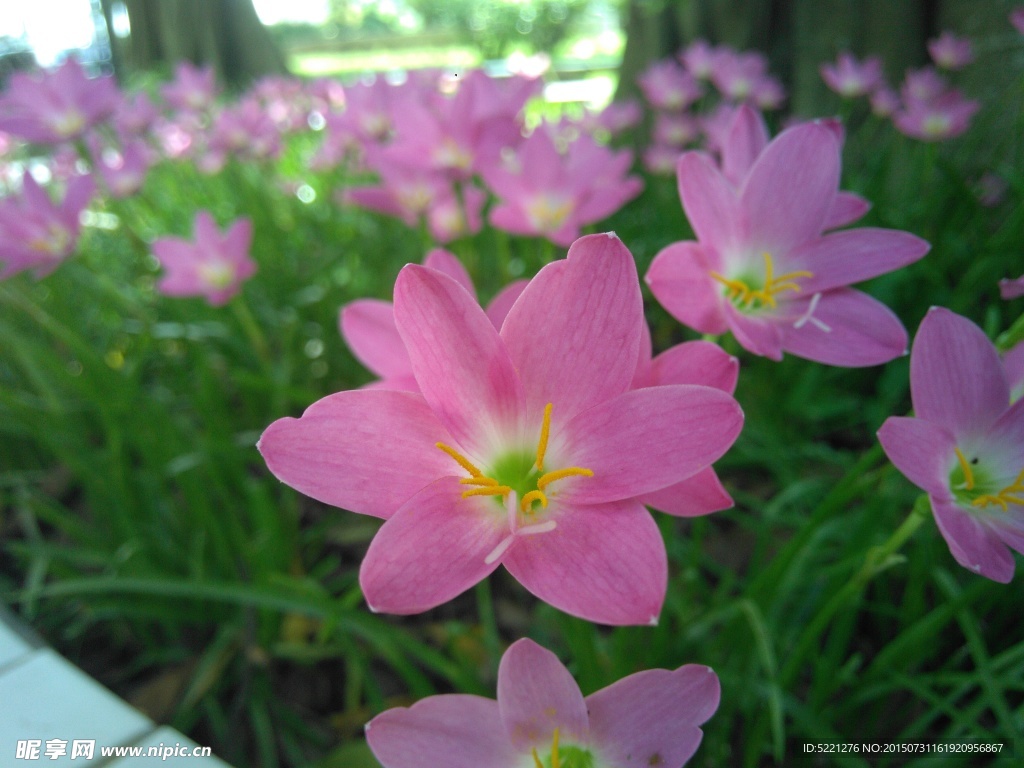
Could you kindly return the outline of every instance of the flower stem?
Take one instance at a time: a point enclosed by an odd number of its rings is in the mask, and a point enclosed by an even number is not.
[[[259,325],[252,314],[242,294],[230,303],[235,315],[251,343],[261,362],[269,369],[271,365],[271,359],[266,339]]]

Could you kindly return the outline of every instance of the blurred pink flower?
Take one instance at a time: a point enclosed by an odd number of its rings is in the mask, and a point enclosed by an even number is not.
[[[907,71],[901,88],[901,97],[904,103],[927,103],[947,92],[949,86],[946,80],[932,67],[924,67],[919,69]]]
[[[519,768],[530,766],[573,768],[637,765],[680,768],[695,754],[703,735],[699,726],[708,720],[719,706],[720,690],[718,678],[710,668],[691,664],[672,671],[661,669],[645,670],[629,676],[584,698],[574,679],[554,654],[526,638],[511,644],[499,665],[497,701],[469,695],[449,694],[428,697],[407,708],[389,709],[366,725],[366,741],[383,768],[421,768],[428,766]]]
[[[1020,34],[1024,35],[1024,6],[1017,8],[1010,12],[1009,19],[1011,23]]]
[[[623,132],[638,125],[642,118],[642,109],[639,103],[633,99],[610,103],[597,114],[589,113],[584,117],[583,128],[591,132],[595,129],[603,129],[613,136],[617,136]]]
[[[359,581],[371,610],[402,614],[419,613],[448,601],[504,565],[532,594],[564,611],[602,624],[650,624],[658,619],[667,583],[667,556],[657,525],[637,497],[678,483],[710,465],[730,447],[742,425],[742,412],[729,394],[709,387],[669,385],[632,390],[644,312],[633,257],[615,236],[602,234],[580,238],[569,250],[568,258],[545,266],[523,291],[498,331],[465,287],[443,273],[420,265],[406,265],[395,284],[394,319],[421,394],[376,389],[341,392],[313,404],[300,419],[282,418],[266,429],[258,445],[270,469],[280,480],[326,503],[385,518],[362,563]]]
[[[1013,404],[1024,398],[1024,342],[1020,342],[1003,354],[1003,364],[1010,391],[1010,403]]]
[[[699,122],[695,116],[683,113],[658,113],[655,118],[654,133],[654,143],[675,147],[682,147],[694,142],[700,137],[701,133]]]
[[[121,96],[112,77],[88,78],[77,60],[69,58],[55,71],[29,74],[19,72],[12,75],[7,89],[0,97],[0,129],[31,142],[47,144],[56,144],[77,138],[112,114],[120,102]]]
[[[847,286],[913,263],[927,252],[928,244],[907,232],[870,228],[823,233],[828,229],[856,219],[865,211],[861,199],[838,192],[840,161],[837,130],[827,124],[807,123],[788,129],[760,150],[762,128],[746,117],[737,123],[745,135],[730,138],[721,171],[705,153],[689,152],[681,157],[678,168],[680,197],[698,241],[671,244],[656,256],[645,278],[656,298],[676,319],[702,333],[720,334],[730,329],[742,346],[756,354],[779,360],[785,352],[832,365],[865,366],[886,362],[906,352],[906,333],[898,318],[883,304]]]
[[[711,78],[715,63],[715,58],[720,50],[701,39],[696,39],[678,57],[689,73],[699,80],[707,80]]]
[[[1010,406],[1010,389],[1005,369],[992,343],[973,322],[942,308],[933,308],[922,322],[915,339],[910,362],[910,384],[915,417],[889,417],[877,434],[889,459],[909,479],[928,494],[935,520],[955,559],[959,564],[996,582],[1007,583],[1012,579],[1015,567],[1010,548],[1024,554],[1024,400]]]
[[[652,144],[644,149],[642,159],[644,167],[651,173],[656,175],[669,176],[674,174],[678,160],[682,153],[681,148],[657,144]]]
[[[759,85],[767,75],[767,59],[760,53],[751,51],[741,53],[721,49],[714,58],[711,76],[712,81],[721,94],[732,101],[743,102],[753,98]]]
[[[883,86],[874,91],[870,97],[870,101],[872,113],[877,116],[883,118],[890,117],[898,111],[901,107],[901,102],[897,93],[887,86]]]
[[[1014,279],[1004,279],[1000,281],[999,285],[1001,297],[1005,300],[1008,300],[1024,296],[1024,276]]]
[[[672,60],[663,60],[651,64],[638,78],[638,83],[645,97],[654,108],[673,112],[683,110],[703,95],[703,89],[693,75]]]
[[[901,132],[908,136],[926,141],[941,141],[959,136],[969,128],[971,119],[980,107],[980,103],[974,100],[964,99],[958,90],[949,90],[944,93],[927,101],[916,100],[904,101],[903,109],[893,116],[894,123]]]
[[[104,147],[101,142],[90,142],[94,167],[111,197],[116,198],[124,198],[134,194],[142,187],[151,164],[153,152],[141,139],[134,139],[122,144],[120,148]]]
[[[186,61],[177,64],[173,80],[161,87],[161,96],[174,109],[193,113],[206,112],[213,108],[217,92],[215,73],[211,67],[198,67]]]
[[[838,55],[836,64],[823,64],[820,68],[821,76],[829,88],[845,98],[859,97],[869,94],[883,84],[882,62],[878,57],[869,57],[860,62],[849,52],[843,52]]]
[[[639,178],[627,175],[632,162],[632,153],[627,150],[614,151],[597,143],[587,135],[581,135],[561,154],[547,131],[538,129],[520,144],[514,156],[507,162],[485,167],[481,171],[484,181],[500,200],[490,213],[490,223],[499,229],[518,234],[542,236],[559,246],[567,246],[579,236],[581,227],[606,218],[639,193],[643,185]]]
[[[0,198],[0,280],[19,272],[31,269],[37,279],[46,276],[75,251],[80,230],[80,217],[95,192],[95,184],[91,176],[78,176],[69,180],[61,203],[55,204],[45,189],[40,187],[30,174],[23,175],[21,196]]]
[[[933,61],[938,67],[948,70],[958,70],[975,60],[970,39],[966,38],[961,38],[948,31],[943,31],[939,37],[928,41],[927,45],[929,53]]]
[[[252,221],[244,218],[236,220],[222,237],[211,214],[203,209],[196,214],[194,222],[194,241],[177,238],[160,238],[153,242],[151,249],[165,271],[156,288],[167,296],[203,296],[213,306],[223,305],[238,292],[243,282],[255,273],[256,265],[249,255],[252,238]]]

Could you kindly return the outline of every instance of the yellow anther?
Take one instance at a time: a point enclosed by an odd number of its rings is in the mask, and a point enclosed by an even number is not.
[[[1024,506],[1024,498],[1018,495],[1024,492],[1024,469],[1013,482],[995,494],[985,494],[973,500],[973,505],[984,508],[984,507],[999,505],[1003,512],[1008,511],[1009,504]]]
[[[467,459],[452,448],[438,441],[435,446],[446,453],[475,478],[483,478],[483,473]]]
[[[524,495],[520,503],[521,510],[524,512],[531,512],[533,502],[540,501],[542,507],[546,508],[548,504],[546,495],[540,490],[532,490]]]
[[[472,477],[470,478],[464,478],[460,479],[459,484],[479,486],[495,486],[499,485],[498,481],[488,477]]]
[[[955,452],[964,476],[965,490],[971,490],[974,488],[975,482],[972,470],[969,463],[959,448],[955,447]],[[976,505],[978,500],[974,501]]]
[[[511,492],[511,487],[506,485],[497,485],[493,486],[489,486],[474,488],[467,490],[462,493],[462,498],[468,498],[472,496],[503,496]]]
[[[549,437],[551,415],[553,404],[549,403],[545,406],[540,437],[538,445],[536,462],[535,466],[538,471],[543,471],[543,464]]]
[[[749,307],[753,306],[757,302],[773,308],[777,306],[775,295],[783,291],[791,291],[799,293],[802,288],[795,282],[796,278],[813,278],[813,273],[803,270],[791,272],[775,277],[772,258],[766,251],[763,255],[765,260],[765,274],[763,287],[759,289],[753,289],[740,279],[726,277],[717,272],[710,272],[710,276],[717,281],[722,283],[727,289],[727,297]]]
[[[537,481],[537,488],[542,491],[552,482],[571,476],[579,476],[592,477],[594,473],[590,469],[575,467],[571,467],[557,470],[543,474]]]

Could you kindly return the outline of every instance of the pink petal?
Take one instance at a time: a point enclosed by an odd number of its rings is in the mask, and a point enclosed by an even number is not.
[[[794,355],[830,365],[853,367],[873,366],[885,363],[905,354],[907,349],[907,334],[899,318],[885,305],[864,293],[847,287],[822,293],[813,307],[813,298],[789,303],[792,322],[783,329],[782,349]]]
[[[735,191],[730,183],[706,154],[699,152],[687,152],[678,160],[677,171],[679,192],[685,213],[700,243],[720,251],[730,250],[741,238],[743,233],[739,230],[739,202]]]
[[[1012,580],[1015,568],[1014,558],[997,534],[981,521],[981,516],[986,513],[976,513],[961,508],[952,502],[932,499],[932,507],[936,522],[954,557],[960,565],[991,580],[1001,583],[1008,583]]]
[[[420,395],[380,390],[357,390],[337,393],[313,403],[299,419],[287,417],[277,420],[266,429],[257,445],[272,473],[284,483],[320,501],[356,512],[387,518],[419,491],[438,477],[452,473],[452,460],[434,445],[450,439]]]
[[[493,450],[495,441],[504,436],[516,435],[523,406],[523,388],[511,358],[496,330],[474,299],[454,280],[435,270],[417,265],[408,265],[401,270],[395,285],[395,322],[410,357],[414,374],[424,396],[438,418],[459,444],[471,454],[486,456]]]
[[[690,341],[674,346],[654,358],[652,365],[651,386],[670,384],[692,384],[712,387],[731,394],[735,391],[739,370],[739,361],[716,344],[705,341]]]
[[[722,485],[713,468],[708,467],[680,482],[662,489],[641,495],[638,499],[644,504],[661,512],[680,517],[691,517],[707,515],[734,506],[734,501]]]
[[[488,576],[499,564],[486,562],[487,557],[509,533],[506,513],[493,499],[481,497],[461,498],[465,488],[456,477],[443,477],[419,492],[386,521],[372,541],[360,568],[359,581],[371,611],[405,615],[423,612],[450,600]]]
[[[917,261],[926,254],[930,247],[927,242],[907,232],[874,228],[858,228],[824,235],[797,248],[785,260],[785,271],[805,270],[813,273],[811,278],[801,278],[799,283],[802,293],[811,294],[849,285],[890,272]]]
[[[586,743],[589,735],[588,715],[583,696],[575,680],[555,654],[526,638],[514,642],[501,658],[498,674],[498,706],[508,739],[518,752],[528,752],[533,748],[550,747],[555,728],[559,730],[560,740]]]
[[[194,219],[194,236],[195,244],[203,249],[215,250],[219,239],[220,234],[215,221],[211,213],[205,210],[199,210]]]
[[[901,417],[889,417],[878,431],[878,438],[891,462],[913,483],[933,496],[947,499],[950,495],[949,481],[951,457],[955,455],[955,441],[952,435],[942,427],[919,418]]]
[[[840,167],[839,148],[833,133],[821,125],[805,123],[785,131],[773,140],[757,159],[741,191],[741,204],[748,217],[750,246],[773,253],[785,253],[793,247],[814,238],[822,231],[837,191]]]
[[[720,286],[710,277],[706,251],[697,242],[676,242],[661,250],[654,259],[645,277],[645,281],[660,304],[679,321],[701,333],[712,334],[723,334],[728,328],[722,306]]]
[[[708,720],[718,708],[720,693],[719,679],[710,668],[697,665],[686,665],[674,671],[659,669],[647,670],[629,676],[587,697],[593,743],[609,763],[618,766],[681,766],[696,752],[703,735],[699,726]]]
[[[769,133],[760,112],[745,104],[737,109],[722,149],[722,169],[725,176],[730,182],[739,187],[757,158],[769,142]]]
[[[1005,300],[1010,300],[1024,295],[1024,276],[1012,280],[1008,279],[1000,280],[999,285],[1001,298]]]
[[[727,393],[707,387],[684,385],[667,385],[631,391],[578,415],[565,428],[566,454],[576,466],[593,470],[593,477],[564,480],[559,490],[576,503],[589,504],[625,499],[667,487],[695,474],[722,456],[735,440],[743,425],[743,413],[736,401]]]
[[[830,230],[845,226],[862,218],[870,209],[871,205],[869,201],[854,193],[843,191],[839,191],[836,195],[824,225],[824,230]]]
[[[916,416],[946,427],[958,441],[983,435],[1009,405],[1009,390],[1002,365],[991,341],[974,323],[943,308],[932,308],[923,320],[916,336],[910,363],[911,394]]]
[[[395,325],[393,303],[374,299],[362,299],[354,301],[342,308],[340,315],[340,326],[341,334],[355,357],[372,372],[383,378],[412,376],[412,366],[407,352]]]
[[[572,506],[561,504],[556,528],[548,533],[519,537],[504,559],[504,565],[532,594],[561,610],[592,622],[613,625],[647,625],[657,622],[667,587],[667,557],[659,529],[646,509],[634,499],[606,504]]]
[[[759,316],[751,316],[739,311],[730,303],[724,303],[725,311],[729,327],[736,339],[744,348],[753,353],[777,361],[782,359],[783,341],[783,334],[778,324],[778,320],[769,315]]]
[[[524,279],[515,281],[507,285],[496,294],[486,308],[486,313],[496,328],[500,330],[510,310],[530,281]]]
[[[644,321],[640,287],[632,255],[614,234],[597,234],[578,239],[569,250],[567,260],[550,263],[531,281],[510,311],[500,331],[523,382],[529,409],[528,423],[539,423],[546,403],[553,403],[553,418],[563,420],[627,390],[634,372],[641,325]]]
[[[1016,402],[998,418],[987,435],[984,447],[986,465],[991,465],[1001,485],[1010,485],[1024,468],[1024,398]]]
[[[521,761],[521,756],[512,748],[504,731],[496,701],[472,695],[446,694],[423,699],[409,708],[390,708],[366,724],[366,739],[377,760],[386,768],[477,768],[488,766],[499,768],[515,768]]]
[[[437,270],[449,276],[462,286],[476,299],[476,291],[472,279],[462,263],[455,255],[444,249],[435,248],[428,253],[424,260],[424,266]]]

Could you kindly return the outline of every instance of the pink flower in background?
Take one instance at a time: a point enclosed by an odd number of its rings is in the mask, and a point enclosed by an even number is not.
[[[60,204],[55,204],[45,190],[39,186],[30,174],[23,175],[21,195],[0,199],[0,280],[19,272],[31,269],[37,279],[46,276],[75,251],[80,229],[80,217],[95,192],[95,184],[90,176],[80,176],[70,179]]]
[[[1008,17],[1011,23],[1020,34],[1024,35],[1024,7],[1019,7],[1010,12],[1009,17]]]
[[[927,103],[939,97],[948,90],[948,82],[932,67],[924,67],[920,69],[907,71],[901,89],[901,96],[904,103],[921,102]]]
[[[949,70],[959,70],[974,60],[972,45],[968,38],[961,38],[948,31],[944,31],[939,37],[928,41],[927,45],[929,53],[933,61],[938,67]]]
[[[204,170],[215,171],[221,169],[228,158],[262,161],[278,157],[282,149],[281,137],[279,129],[264,106],[251,97],[224,109],[216,117],[207,140],[207,156]]]
[[[883,86],[874,91],[870,97],[870,103],[872,112],[875,116],[884,118],[890,117],[898,111],[902,106],[899,96],[889,87]]]
[[[686,68],[689,73],[699,80],[709,80],[715,67],[715,58],[718,54],[718,49],[701,39],[696,39],[679,56],[680,60]]]
[[[714,59],[711,77],[713,83],[723,96],[731,100],[739,102],[745,101],[753,97],[759,84],[767,75],[767,59],[759,52],[736,52],[729,50],[720,50]]]
[[[651,64],[638,78],[638,83],[645,97],[654,108],[669,111],[681,111],[698,99],[703,95],[703,89],[693,75],[671,60],[664,60]]]
[[[845,98],[859,97],[869,94],[883,84],[882,62],[878,57],[870,57],[861,62],[848,52],[841,52],[835,64],[823,64],[820,69],[821,76],[829,88]]]
[[[383,768],[423,768],[427,766],[522,768],[529,766],[576,768],[607,766],[654,766],[681,768],[697,750],[703,735],[700,726],[716,712],[721,694],[718,678],[709,667],[690,664],[672,671],[661,669],[645,670],[629,676],[584,698],[574,679],[554,654],[526,638],[510,645],[499,665],[497,701],[471,695],[449,694],[428,697],[407,708],[394,708],[379,715],[366,725],[366,741]]]
[[[194,113],[206,112],[212,109],[217,95],[217,88],[214,70],[210,67],[198,67],[187,61],[179,63],[175,69],[175,75],[172,81],[162,86],[161,95],[170,106],[177,110]]]
[[[395,325],[393,303],[374,299],[359,299],[344,306],[339,315],[339,328],[342,336],[355,357],[381,379],[368,387],[419,392],[419,387],[413,374],[412,363]],[[459,260],[451,253],[442,249],[434,249],[424,258],[424,265],[447,275],[460,284],[475,298],[476,291],[471,278]],[[527,280],[518,280],[508,285],[496,295],[485,311],[495,328],[499,330],[512,305],[526,286]]]
[[[560,153],[546,130],[536,130],[519,147],[511,162],[482,168],[482,177],[500,202],[490,212],[490,223],[500,229],[517,234],[543,236],[558,246],[566,246],[578,237],[582,226],[603,220],[642,191],[642,182],[634,176],[627,176],[633,156],[628,150],[614,151],[597,143],[588,136],[582,135],[569,145],[565,153]]]
[[[122,98],[112,77],[89,78],[76,60],[70,57],[57,69],[51,72],[28,74],[19,72],[12,75],[7,89],[0,97],[0,129],[31,142],[47,144],[56,144],[75,139],[111,115]]]
[[[1014,279],[1004,279],[1000,281],[999,285],[1001,297],[1005,300],[1008,300],[1024,296],[1024,276]]]
[[[202,210],[196,214],[194,222],[194,241],[177,238],[162,238],[154,241],[151,249],[165,271],[156,288],[166,295],[179,297],[190,296],[203,296],[213,306],[223,305],[238,292],[243,282],[255,273],[256,265],[249,255],[252,238],[252,222],[245,218],[236,220],[222,237],[211,214]]]
[[[928,101],[913,100],[904,102],[904,109],[893,116],[894,125],[905,135],[925,141],[941,141],[959,136],[969,128],[971,119],[980,107],[980,103],[974,100],[964,99],[958,90],[950,90]]]
[[[150,147],[138,138],[125,143],[118,149],[111,147],[104,147],[98,142],[91,142],[94,166],[110,196],[114,198],[124,198],[134,194],[142,187],[151,164],[153,152]]]
[[[865,366],[884,363],[906,352],[906,333],[898,318],[883,304],[847,286],[913,263],[928,251],[928,243],[906,232],[872,228],[825,233],[826,229],[863,215],[857,198],[844,198],[839,192],[840,156],[836,132],[826,125],[811,123],[789,128],[758,152],[757,128],[748,128],[746,160],[735,148],[727,150],[721,172],[707,154],[689,151],[679,160],[678,177],[683,207],[699,240],[672,244],[657,254],[645,279],[659,302],[681,322],[705,334],[720,334],[730,329],[742,346],[754,353],[778,360],[784,351],[816,361],[841,366]]]
[[[696,141],[701,134],[700,124],[696,117],[688,114],[658,113],[655,118],[654,139],[655,143],[666,146],[681,147]]]
[[[1010,403],[1013,404],[1024,398],[1024,342],[1017,344],[1003,355],[1003,364],[1010,392]]]
[[[449,276],[424,266],[406,265],[395,284],[394,319],[421,394],[376,389],[341,392],[313,404],[300,419],[282,418],[268,428],[258,444],[271,471],[284,482],[324,502],[385,519],[362,564],[359,583],[372,610],[404,614],[421,612],[446,602],[504,565],[532,594],[568,613],[604,624],[647,624],[657,620],[667,584],[667,558],[658,527],[637,497],[675,484],[709,466],[732,444],[742,425],[742,412],[729,394],[706,386],[667,385],[631,391],[644,319],[634,258],[614,235],[591,235],[574,242],[567,259],[546,265],[523,291],[498,331],[467,290]]]
[[[644,166],[650,173],[667,176],[674,174],[677,162],[682,153],[680,148],[657,144],[653,144],[644,149],[642,157]]]
[[[773,77],[767,74],[755,81],[749,101],[762,110],[772,110],[779,109],[785,101],[786,93],[781,83]]]
[[[587,132],[592,133],[596,130],[604,130],[613,136],[617,136],[623,132],[638,125],[643,117],[641,105],[635,99],[616,102],[611,102],[602,110],[596,114],[591,112],[585,114],[581,126]]]
[[[1006,371],[992,343],[974,323],[942,308],[932,308],[920,326],[911,355],[910,382],[915,417],[889,417],[877,434],[889,459],[909,479],[928,494],[935,520],[953,555],[962,566],[1000,583],[1011,581],[1015,565],[1010,549],[1024,553],[1024,400],[1010,406],[1010,389]]]

